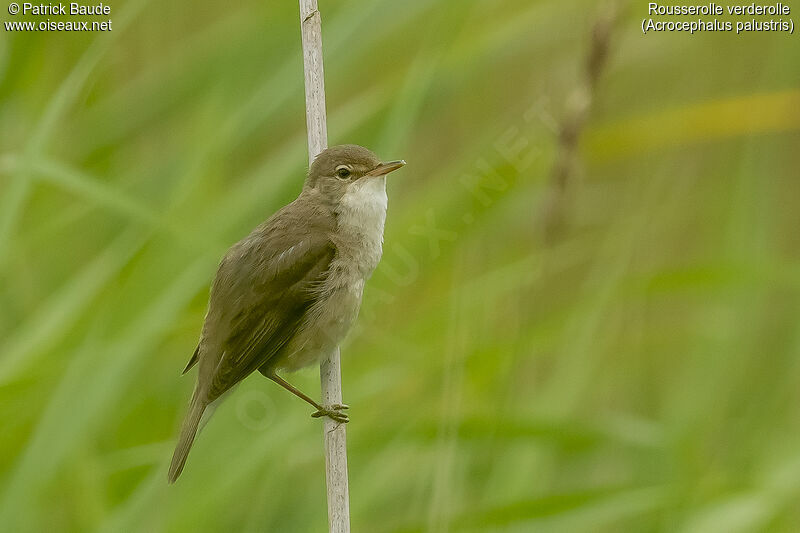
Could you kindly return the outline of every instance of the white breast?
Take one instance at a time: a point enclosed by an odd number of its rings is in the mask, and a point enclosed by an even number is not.
[[[384,177],[361,179],[351,185],[336,210],[338,225],[335,237],[337,252],[329,268],[328,278],[320,291],[324,295],[308,313],[302,334],[292,339],[279,366],[291,371],[314,363],[342,341],[357,317],[365,281],[371,274],[381,258],[384,227],[387,207],[387,197]]]
[[[337,208],[338,230],[341,240],[337,245],[339,259],[357,267],[364,280],[371,274],[381,258],[384,228],[388,201],[384,177],[360,179],[349,187]]]

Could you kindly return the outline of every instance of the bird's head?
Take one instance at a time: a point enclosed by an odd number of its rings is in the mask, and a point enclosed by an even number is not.
[[[340,145],[326,149],[318,155],[311,166],[304,188],[317,190],[324,197],[336,205],[346,193],[379,186],[383,188],[384,178],[387,174],[404,166],[406,162],[401,160],[384,163],[371,151],[359,145]]]

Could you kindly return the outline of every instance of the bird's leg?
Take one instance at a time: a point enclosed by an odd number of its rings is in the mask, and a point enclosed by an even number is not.
[[[307,395],[295,387],[279,376],[274,371],[266,374],[267,377],[293,394],[302,399],[318,410],[310,416],[318,418],[326,415],[336,422],[345,423],[349,422],[349,417],[340,411],[350,407],[342,404],[335,404],[328,408],[322,406]]]

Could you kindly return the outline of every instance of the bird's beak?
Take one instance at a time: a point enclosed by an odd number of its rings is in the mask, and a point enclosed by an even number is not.
[[[372,170],[367,173],[366,176],[373,177],[382,176],[394,171],[404,166],[407,163],[403,160],[398,160],[386,163],[382,163]]]

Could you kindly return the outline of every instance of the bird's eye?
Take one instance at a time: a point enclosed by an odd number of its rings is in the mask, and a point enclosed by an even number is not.
[[[344,167],[340,167],[336,169],[336,174],[338,178],[342,179],[346,179],[350,177],[351,173],[351,172],[348,168]]]

